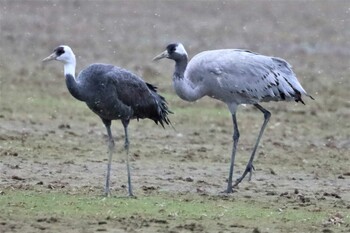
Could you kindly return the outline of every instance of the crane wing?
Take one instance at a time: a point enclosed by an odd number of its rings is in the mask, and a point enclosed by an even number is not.
[[[165,99],[156,92],[156,87],[146,82],[136,75],[124,69],[118,68],[116,67],[107,74],[113,81],[115,88],[118,100],[124,104],[130,107],[133,111],[133,117],[138,118],[149,118],[153,120],[157,123],[159,122],[163,127],[163,122],[169,124],[170,122],[167,116],[168,113],[171,113],[167,106]]]
[[[261,101],[293,99],[297,101],[301,101],[301,95],[306,93],[298,81],[289,64],[283,59],[261,55],[244,50],[233,49],[231,50],[217,50],[204,52],[199,54],[192,59],[194,63],[202,64],[203,69],[199,72],[199,76],[205,76],[211,79],[216,79],[221,88],[235,94],[239,94],[244,97]]]

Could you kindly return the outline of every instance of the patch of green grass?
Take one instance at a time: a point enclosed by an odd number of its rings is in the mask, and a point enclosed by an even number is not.
[[[116,218],[129,217],[137,215],[147,219],[153,218],[158,219],[171,220],[181,222],[188,220],[202,221],[204,225],[219,221],[225,223],[239,223],[243,225],[261,227],[267,227],[273,223],[277,223],[282,224],[286,227],[291,227],[296,224],[309,226],[316,225],[321,225],[322,221],[327,218],[327,211],[322,211],[316,212],[310,211],[306,208],[279,210],[275,203],[259,202],[245,199],[239,200],[228,198],[215,197],[215,198],[188,195],[173,197],[166,194],[156,194],[152,196],[143,196],[135,199],[131,198],[105,198],[100,196],[78,195],[68,194],[55,192],[47,193],[43,193],[32,191],[12,191],[8,190],[0,197],[0,206],[2,206],[1,215],[19,219],[26,216],[58,216],[64,218],[72,218],[77,219],[93,217],[102,218]]]

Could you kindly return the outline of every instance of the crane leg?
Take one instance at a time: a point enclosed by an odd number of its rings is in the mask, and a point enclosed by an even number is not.
[[[249,182],[251,179],[253,169],[254,171],[253,161],[261,138],[263,134],[267,124],[271,116],[271,114],[268,110],[264,109],[261,105],[257,104],[254,104],[254,106],[260,110],[264,115],[264,120],[263,124],[261,128],[257,139],[252,153],[248,163],[245,170],[240,178],[238,178],[233,186],[234,187],[238,185],[245,177],[248,173],[250,174],[249,177]]]
[[[227,188],[226,193],[232,193],[233,191],[232,178],[233,174],[235,157],[238,141],[240,136],[238,128],[238,126],[236,118],[236,113],[232,114],[233,128],[233,146],[232,150],[230,167],[228,180],[228,184]]]
[[[126,152],[127,173],[128,185],[128,193],[130,197],[132,197],[134,196],[132,190],[131,175],[129,161],[129,146],[128,131],[127,126],[128,128],[129,120],[122,120],[122,123],[124,127],[125,139],[124,148]]]
[[[105,191],[105,196],[110,196],[110,173],[111,169],[112,157],[114,150],[115,147],[114,142],[111,131],[111,121],[105,120],[103,120],[104,123],[107,130],[108,138],[108,148],[109,154],[107,168],[106,180]]]

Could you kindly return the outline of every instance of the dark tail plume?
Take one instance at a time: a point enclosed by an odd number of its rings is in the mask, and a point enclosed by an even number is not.
[[[153,86],[152,84],[146,83],[149,89],[151,90],[154,97],[156,101],[157,106],[157,110],[158,114],[157,115],[153,120],[154,120],[156,124],[160,123],[160,124],[164,129],[164,123],[168,125],[171,125],[171,123],[168,117],[168,114],[173,114],[173,113],[168,107],[168,105],[164,97],[158,94],[157,91],[157,87]]]

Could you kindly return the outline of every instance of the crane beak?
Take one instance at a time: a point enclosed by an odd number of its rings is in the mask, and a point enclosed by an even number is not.
[[[164,58],[168,58],[169,56],[168,51],[166,50],[152,59],[154,60],[152,61],[157,61]]]
[[[53,60],[55,60],[57,57],[56,53],[52,53],[52,54],[42,60],[42,62],[47,62]]]

